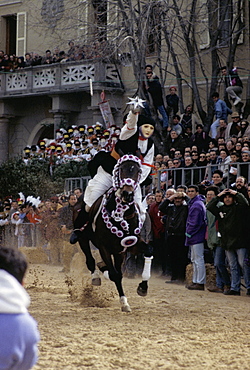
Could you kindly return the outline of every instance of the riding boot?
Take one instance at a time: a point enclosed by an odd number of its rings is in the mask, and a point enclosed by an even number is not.
[[[70,239],[70,243],[73,244],[74,244],[78,241],[82,234],[82,232],[85,228],[87,225],[89,221],[89,214],[86,210],[85,208],[85,204],[83,204],[78,216],[74,223],[74,230],[71,235]]]

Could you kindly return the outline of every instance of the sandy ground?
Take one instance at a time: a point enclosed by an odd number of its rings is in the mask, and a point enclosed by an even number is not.
[[[246,297],[244,288],[240,297],[232,297],[205,291],[188,291],[183,285],[165,284],[165,279],[153,276],[150,281],[148,297],[137,296],[136,289],[140,279],[124,279],[124,286],[132,311],[128,313],[121,312],[118,296],[112,282],[102,279],[102,287],[92,287],[86,268],[82,269],[82,257],[76,254],[70,274],[66,275],[60,272],[62,266],[51,266],[47,264],[31,264],[26,279],[26,287],[32,299],[30,312],[38,323],[41,336],[39,347],[39,361],[33,370],[48,369],[91,369],[95,370],[120,369],[142,370],[153,369],[250,369],[250,322],[249,317],[250,297]]]

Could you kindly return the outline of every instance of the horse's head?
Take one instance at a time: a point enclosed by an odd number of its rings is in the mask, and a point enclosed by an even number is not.
[[[123,202],[128,203],[132,203],[134,199],[134,192],[138,185],[140,180],[141,172],[141,161],[136,157],[132,155],[125,155],[119,159],[114,169],[113,174],[113,186],[116,191],[116,194],[120,197]]]

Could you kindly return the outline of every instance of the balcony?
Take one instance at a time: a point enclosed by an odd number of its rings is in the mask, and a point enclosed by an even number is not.
[[[122,82],[119,78],[120,74],[118,70],[119,66],[98,60],[85,60],[83,61],[51,64],[25,68],[14,72],[0,73],[0,99],[21,96],[32,96],[46,94],[56,94],[66,92],[90,91],[90,78],[92,81],[93,91],[108,90],[113,90],[123,91],[123,86]]]

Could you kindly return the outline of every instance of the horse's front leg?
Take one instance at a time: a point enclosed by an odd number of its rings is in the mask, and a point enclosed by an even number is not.
[[[131,312],[131,309],[123,290],[122,283],[122,265],[124,257],[123,255],[119,254],[120,255],[115,255],[114,258],[115,269],[118,273],[119,278],[118,276],[117,282],[115,282],[117,289],[119,293],[120,299],[121,308],[122,312]]]
[[[142,281],[138,286],[137,291],[138,295],[142,296],[146,296],[147,295],[148,287],[148,280],[150,279],[151,275],[151,266],[153,257],[152,254],[152,247],[149,245],[143,242],[141,243],[142,245],[141,246],[144,253],[144,268],[142,274]]]
[[[89,241],[84,233],[83,232],[81,236],[79,239],[79,244],[81,248],[81,249],[85,255],[86,259],[86,263],[87,267],[91,273],[92,285],[99,286],[101,285],[101,279],[99,275],[99,271],[96,268],[95,260],[92,255],[90,247]]]
[[[114,263],[113,263],[111,255],[105,248],[100,248],[100,251],[102,258],[106,265],[108,270],[109,278],[109,279],[115,283],[120,299],[121,308],[122,312],[130,312],[131,310],[126,297],[123,290],[122,283],[122,275],[121,268],[123,260],[123,255],[119,254],[114,256]]]

